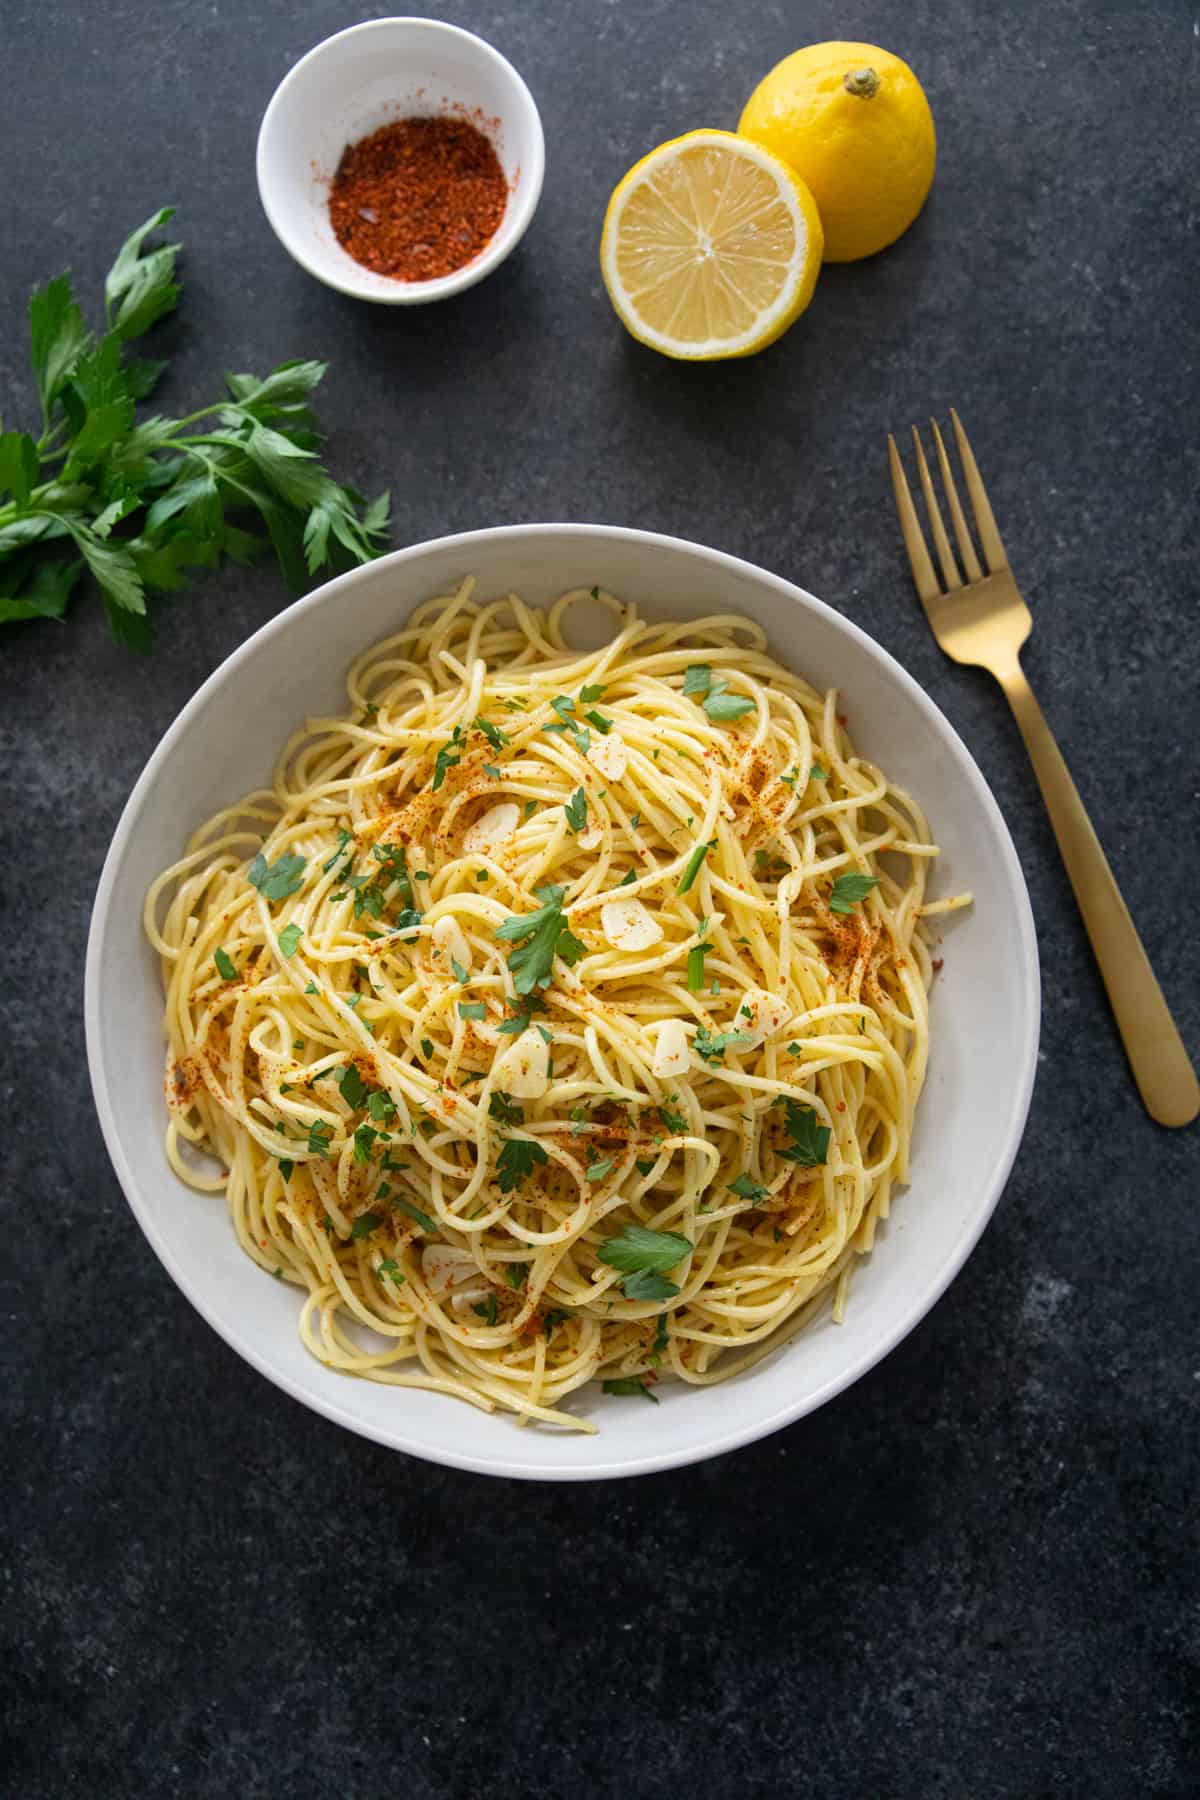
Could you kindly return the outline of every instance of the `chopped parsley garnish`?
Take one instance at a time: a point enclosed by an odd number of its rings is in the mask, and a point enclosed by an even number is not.
[[[300,889],[307,860],[299,855],[283,855],[269,866],[260,851],[253,860],[247,873],[247,879],[268,900],[282,900]]]
[[[819,764],[815,762],[810,769],[809,774],[809,779],[815,781],[822,781],[828,779],[828,771]]]
[[[717,722],[725,722],[734,720],[755,709],[755,703],[748,698],[726,691],[724,684],[717,684],[710,691],[703,702],[703,709],[710,720]]]
[[[609,734],[614,726],[611,719],[595,710],[589,710],[585,715],[591,725],[603,735]]]
[[[536,800],[529,800],[524,803],[524,817],[527,821],[536,809],[537,804]]]
[[[678,1295],[680,1291],[679,1285],[662,1275],[654,1272],[643,1271],[627,1275],[622,1282],[623,1292],[628,1299],[647,1301],[670,1299]]]
[[[397,915],[394,928],[397,935],[419,927],[422,917],[421,913],[413,908],[405,908]]]
[[[587,684],[580,689],[580,701],[586,705],[602,699],[606,691],[605,684]]]
[[[508,737],[498,726],[479,716],[474,722],[475,729],[481,732],[493,749],[499,750],[506,746],[510,741]]]
[[[316,1120],[309,1127],[307,1145],[308,1151],[323,1159],[327,1157],[329,1144],[335,1131],[332,1125],[322,1120]]]
[[[338,1084],[342,1097],[353,1110],[361,1108],[365,1103],[369,1090],[356,1066],[352,1064],[345,1068],[339,1079]]]
[[[769,1191],[767,1187],[754,1181],[748,1172],[742,1172],[729,1185],[730,1191],[742,1198],[755,1203],[767,1197]]]
[[[393,1207],[406,1215],[425,1231],[433,1235],[437,1235],[439,1229],[437,1223],[413,1203],[402,1198],[393,1198],[390,1203]]]
[[[675,1283],[667,1282],[653,1292],[648,1292],[645,1277],[654,1276],[662,1280],[666,1272],[691,1255],[694,1246],[687,1238],[675,1232],[660,1233],[637,1224],[629,1224],[618,1234],[608,1239],[598,1252],[599,1261],[622,1272],[627,1278],[638,1277],[637,1292],[631,1292],[629,1278],[623,1283],[626,1294],[633,1299],[669,1298],[680,1291]]]
[[[393,1258],[386,1258],[378,1265],[377,1274],[389,1276],[398,1287],[408,1279],[401,1269],[399,1262]]]
[[[637,1159],[635,1162],[635,1167],[639,1173],[645,1176],[650,1174],[656,1166],[656,1159]]]
[[[382,1215],[371,1211],[359,1216],[354,1220],[351,1231],[351,1239],[357,1239],[364,1238],[380,1227],[385,1221]]]
[[[420,1041],[420,1048],[423,1055],[427,1060],[433,1056],[434,1050],[434,1045],[432,1041],[426,1037]]]
[[[568,828],[577,835],[586,829],[588,809],[587,796],[582,786],[575,790],[564,807]]]
[[[693,885],[708,852],[713,846],[713,842],[703,842],[696,845],[692,851],[677,887],[677,892],[681,894],[686,893]]]
[[[782,784],[794,789],[798,776],[798,772],[792,769],[779,777]]]
[[[486,1302],[475,1303],[471,1309],[475,1314],[483,1319],[485,1324],[489,1326],[495,1326],[498,1322],[498,1310],[496,1293],[492,1292],[488,1294]]]
[[[279,933],[278,940],[279,949],[284,959],[291,959],[300,945],[302,938],[302,929],[297,923],[290,923]]]
[[[224,981],[230,981],[235,979],[237,973],[235,965],[222,946],[215,951],[213,960],[218,973]]]
[[[291,1159],[281,1158],[279,1161],[279,1166],[280,1172],[285,1183],[289,1182],[294,1171],[294,1163]]]
[[[322,873],[328,873],[343,854],[348,846],[354,843],[354,833],[339,827],[337,848],[322,866]]]
[[[792,1142],[776,1152],[781,1158],[805,1166],[819,1166],[826,1163],[831,1129],[820,1124],[815,1111],[789,1098],[785,1100],[785,1124]]]
[[[669,1110],[661,1105],[656,1107],[661,1121],[667,1131],[674,1135],[685,1135],[688,1129],[687,1120],[682,1114]]]
[[[520,1263],[510,1263],[505,1266],[505,1279],[509,1287],[515,1290],[520,1289],[525,1283],[527,1272],[526,1266]]]
[[[388,1094],[381,1090],[375,1090],[367,1096],[367,1109],[371,1118],[378,1123],[389,1123],[395,1116],[397,1111],[396,1104]]]
[[[450,768],[458,765],[461,761],[461,756],[455,753],[462,739],[462,726],[455,728],[449,743],[441,747],[436,753],[434,773],[432,784],[432,791],[436,792],[442,787]]]
[[[850,914],[853,906],[865,898],[878,884],[880,878],[853,873],[839,875],[834,882],[829,902],[830,910],[840,914]]]
[[[556,1308],[549,1310],[544,1314],[542,1322],[543,1328],[548,1335],[559,1325],[567,1321],[574,1315],[567,1309]]]
[[[641,822],[641,816],[640,811],[635,811],[630,820],[630,825],[631,829],[636,830],[639,826]]]
[[[510,1138],[504,1143],[497,1161],[497,1169],[499,1186],[502,1193],[510,1193],[520,1185],[533,1171],[535,1165],[545,1165],[548,1161],[548,1154],[540,1144],[530,1139]]]
[[[607,1394],[618,1395],[639,1395],[655,1404],[660,1404],[657,1396],[652,1393],[644,1377],[618,1377],[604,1380],[602,1384],[602,1391]]]
[[[361,1164],[369,1163],[373,1146],[379,1134],[375,1128],[363,1122],[356,1129],[354,1135],[354,1161]]]
[[[494,1091],[490,1098],[488,1115],[502,1124],[511,1126],[524,1124],[524,1113],[522,1107],[513,1103],[509,1095],[501,1091]]]
[[[459,1016],[464,1019],[481,1020],[485,1018],[487,1013],[487,1008],[485,1002],[469,1002],[459,1001],[457,1008]]]
[[[662,1355],[668,1347],[669,1337],[667,1325],[667,1316],[665,1312],[658,1316],[655,1336],[652,1342],[648,1359],[652,1367],[659,1367]]]
[[[684,673],[683,692],[685,696],[703,695],[708,693],[712,682],[712,671],[710,665],[690,665]]]
[[[498,780],[502,779],[502,772],[495,764],[485,763],[483,766],[484,772],[494,779]]]
[[[304,991],[306,995],[314,995],[319,994],[320,990],[316,983],[310,981],[307,985]]]
[[[465,985],[469,983],[470,977],[466,968],[452,956],[451,959],[451,968],[455,978],[460,984]]]
[[[711,1063],[721,1061],[726,1050],[751,1046],[754,1041],[752,1035],[735,1031],[729,1031],[713,1034],[709,1030],[707,1026],[701,1025],[696,1031],[693,1041],[693,1047],[702,1058]]]
[[[586,952],[586,947],[572,934],[562,911],[562,899],[566,891],[563,886],[549,885],[536,890],[545,903],[531,914],[510,916],[497,927],[494,935],[499,939],[521,945],[509,956],[508,963],[517,993],[522,996],[530,994],[536,988],[549,986],[555,956],[560,955],[567,964],[575,964]]]
[[[614,1161],[611,1157],[591,1163],[586,1170],[586,1177],[589,1182],[598,1182],[604,1179],[614,1166]]]

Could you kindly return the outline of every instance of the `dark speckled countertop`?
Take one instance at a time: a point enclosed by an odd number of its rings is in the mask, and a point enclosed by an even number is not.
[[[279,249],[258,210],[252,156],[260,112],[285,70],[320,37],[382,8],[231,0],[10,0],[5,9],[0,386],[6,425],[29,405],[22,311],[31,285],[69,264],[90,297],[124,231],[169,200],[187,251],[183,310],[160,334],[175,363],[161,402],[179,412],[208,400],[217,372],[315,354],[333,365],[319,403],[337,470],[397,496],[397,542],[503,521],[599,518],[696,537],[795,577],[869,630],[924,683],[972,748],[1006,812],[1034,897],[1046,987],[1041,1067],[1026,1139],[994,1222],[948,1295],[885,1363],[813,1418],[719,1462],[630,1483],[537,1489],[430,1467],[339,1432],[246,1369],[175,1291],[130,1217],[100,1141],[84,1061],[79,987],[89,909],[107,839],[144,758],[201,679],[285,600],[273,570],[205,578],[173,608],[151,662],[115,649],[91,600],[64,627],[5,628],[0,660],[4,1288],[3,1681],[0,1792],[16,1797],[484,1797],[873,1796],[911,1800],[1191,1794],[1197,1790],[1196,1683],[1196,1133],[1162,1133],[1139,1106],[1016,730],[988,679],[941,658],[915,607],[888,496],[883,433],[956,403],[967,420],[1037,626],[1027,663],[1194,1053],[1200,1048],[1195,932],[1180,929],[1199,891],[1195,234],[1197,25],[1170,0],[746,5],[575,0],[450,6],[521,68],[544,112],[547,188],[528,239],[496,276],[448,305],[401,312],[351,303],[310,281]],[[604,301],[594,257],[604,199],[628,164],[658,141],[699,124],[732,125],[753,81],[796,44],[835,36],[880,41],[912,61],[930,93],[942,154],[930,205],[903,243],[869,264],[828,270],[802,325],[762,359],[700,369],[674,366],[628,342]]]

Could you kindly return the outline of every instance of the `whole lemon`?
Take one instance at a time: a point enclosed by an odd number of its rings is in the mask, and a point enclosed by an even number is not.
[[[874,45],[833,41],[802,48],[778,63],[751,94],[739,121],[739,132],[788,162],[812,191],[824,227],[824,260],[842,262],[868,257],[895,241],[916,218],[928,194],[936,164],[936,137],[929,105],[917,77],[903,60]]]

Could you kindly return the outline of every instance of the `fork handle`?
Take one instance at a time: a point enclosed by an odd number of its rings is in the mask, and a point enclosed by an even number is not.
[[[1102,976],[1141,1098],[1150,1116],[1163,1126],[1182,1127],[1200,1113],[1200,1084],[1102,848],[1053,735],[1016,657],[1011,664],[992,669],[1009,701],[1033,765],[1073,890]]]

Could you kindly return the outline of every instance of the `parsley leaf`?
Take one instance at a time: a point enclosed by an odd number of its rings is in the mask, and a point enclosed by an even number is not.
[[[598,1182],[604,1179],[614,1166],[614,1159],[606,1158],[589,1164],[586,1170],[586,1179],[590,1182]]]
[[[589,710],[585,715],[591,725],[603,735],[609,734],[613,727],[612,720],[595,710]]]
[[[278,1165],[282,1177],[285,1183],[289,1182],[294,1171],[294,1163],[291,1159],[281,1158]]]
[[[748,1172],[742,1172],[729,1184],[730,1190],[741,1198],[754,1202],[767,1198],[769,1191],[767,1187],[754,1181]]]
[[[637,1224],[628,1224],[620,1232],[607,1240],[598,1252],[598,1259],[608,1266],[629,1274],[644,1272],[664,1274],[692,1253],[693,1245],[686,1237],[674,1232],[657,1232]]]
[[[719,1062],[727,1049],[745,1047],[753,1045],[753,1035],[730,1030],[713,1035],[707,1026],[702,1025],[697,1028],[693,1041],[693,1046],[698,1054],[709,1063]]]
[[[661,1105],[656,1108],[660,1119],[666,1130],[673,1135],[686,1135],[688,1130],[687,1120],[682,1114],[669,1110]]]
[[[580,699],[585,705],[602,699],[606,691],[605,684],[589,684],[583,686],[580,691]]]
[[[380,1262],[376,1274],[389,1276],[397,1286],[401,1285],[406,1281],[407,1277],[401,1269],[399,1262],[393,1258],[386,1258]]]
[[[789,1098],[785,1103],[785,1124],[792,1141],[790,1145],[779,1149],[777,1153],[781,1158],[805,1166],[819,1166],[826,1163],[831,1131],[829,1127],[820,1125],[815,1111]]]
[[[526,1265],[519,1263],[510,1263],[505,1266],[505,1279],[509,1287],[518,1291],[525,1283],[527,1272]]]
[[[263,854],[259,852],[253,860],[247,872],[247,879],[268,900],[282,900],[300,889],[306,865],[306,859],[296,854],[285,854],[269,867]]]
[[[451,969],[456,981],[462,985],[467,985],[471,979],[465,967],[452,956],[451,961]]]
[[[705,956],[714,947],[710,944],[697,944],[689,950],[687,962],[687,988],[692,991],[698,991],[703,987],[705,979]]]
[[[458,1014],[462,1019],[479,1020],[486,1018],[487,1012],[486,1002],[469,1002],[459,1001],[457,1007]]]
[[[535,1165],[545,1165],[548,1160],[548,1153],[540,1144],[530,1139],[510,1138],[504,1143],[497,1161],[498,1184],[502,1193],[509,1193],[518,1187],[525,1178],[532,1174]]]
[[[712,671],[710,665],[690,665],[685,672],[682,692],[686,696],[705,695],[709,692],[712,682]]]
[[[496,1293],[492,1292],[488,1294],[486,1302],[475,1303],[471,1309],[477,1316],[481,1317],[488,1326],[495,1326],[498,1322],[498,1309]]]
[[[442,746],[436,753],[434,773],[432,784],[432,791],[437,792],[443,785],[450,768],[458,765],[461,761],[461,755],[452,753],[462,740],[462,727],[456,727],[448,744]]]
[[[279,949],[285,959],[289,959],[294,955],[302,940],[302,928],[296,923],[291,923],[280,932],[278,938]]]
[[[815,762],[811,767],[809,773],[809,779],[813,781],[822,781],[828,779],[828,771],[819,764]]]
[[[850,914],[854,905],[866,897],[878,884],[880,878],[853,873],[839,875],[834,882],[829,903],[831,911],[841,914]]]
[[[474,722],[474,727],[483,734],[493,749],[499,750],[510,742],[509,738],[498,726],[479,716]]]
[[[432,1235],[437,1235],[439,1228],[437,1222],[413,1203],[401,1198],[396,1197],[389,1202],[392,1206],[410,1218],[425,1231]]]
[[[422,1054],[427,1060],[433,1056],[434,1050],[434,1045],[431,1039],[423,1038],[420,1042],[420,1047]]]
[[[679,1294],[680,1288],[676,1283],[662,1275],[651,1271],[639,1271],[626,1276],[621,1284],[626,1298],[633,1300],[652,1301],[672,1298]]]
[[[369,1091],[356,1065],[350,1064],[343,1071],[338,1082],[340,1093],[352,1110],[357,1110],[363,1106]]]
[[[334,1126],[323,1120],[316,1120],[309,1127],[307,1145],[308,1151],[323,1159],[327,1158],[329,1145],[333,1135]]]
[[[568,826],[572,832],[578,834],[586,829],[588,808],[587,797],[583,786],[576,789],[564,807]]]
[[[380,1227],[385,1221],[381,1214],[370,1211],[354,1219],[351,1230],[351,1239],[357,1239],[364,1238]]]
[[[235,980],[237,974],[236,967],[223,947],[218,947],[214,954],[214,963],[219,974],[225,982]]]
[[[703,709],[708,717],[715,722],[732,721],[755,709],[755,702],[745,697],[726,692],[722,686],[709,692],[703,702]]]
[[[521,946],[509,956],[508,965],[513,975],[516,992],[523,996],[531,994],[535,987],[546,987],[550,983],[555,954],[560,955],[569,963],[577,961],[585,952],[585,947],[571,932],[563,915],[561,902],[566,890],[563,886],[549,885],[537,891],[544,899],[544,905],[530,914],[511,916],[496,927],[494,934],[497,939],[516,943]]]
[[[651,1392],[645,1378],[619,1377],[603,1380],[602,1391],[607,1394],[618,1395],[639,1395],[655,1404],[660,1404],[658,1397]]]
[[[354,1161],[361,1164],[369,1163],[373,1146],[379,1134],[375,1128],[363,1122],[356,1129],[354,1135]]]
[[[524,1112],[521,1106],[514,1104],[507,1093],[497,1090],[491,1095],[489,1105],[489,1116],[495,1119],[502,1124],[511,1126],[524,1124]]]
[[[390,1096],[382,1090],[375,1090],[367,1096],[367,1109],[371,1118],[378,1123],[387,1123],[396,1116],[397,1106]]]
[[[328,873],[345,852],[347,847],[354,843],[354,833],[343,828],[338,828],[338,844],[333,853],[322,865],[322,873]]]
[[[645,1176],[650,1174],[656,1165],[656,1159],[637,1159],[635,1162],[635,1167],[639,1173]]]

